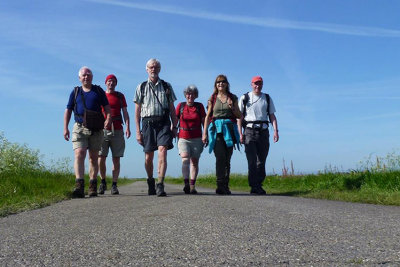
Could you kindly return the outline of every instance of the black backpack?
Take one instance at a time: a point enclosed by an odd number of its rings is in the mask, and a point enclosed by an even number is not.
[[[243,106],[243,113],[242,111],[243,117],[243,124],[242,122],[243,127],[246,127],[247,123],[267,123],[268,125],[269,121],[268,120],[266,121],[247,121],[244,119],[246,115],[247,104],[249,101],[249,92],[245,94],[244,93]],[[269,94],[263,93],[266,97],[267,103],[267,110],[266,108],[267,114],[268,119],[269,117],[269,112],[270,102],[270,98]]]

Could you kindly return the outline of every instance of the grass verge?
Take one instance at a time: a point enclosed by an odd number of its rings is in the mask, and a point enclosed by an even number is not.
[[[4,172],[0,173],[0,217],[24,211],[42,207],[67,199],[71,199],[72,191],[75,185],[75,179],[73,175],[69,173],[61,173],[39,170],[28,170],[15,173],[10,173]],[[118,181],[118,185],[122,185],[131,183],[136,181],[132,179],[120,178]],[[87,176],[85,179],[85,189],[86,193],[89,184]],[[107,178],[107,182],[110,186],[112,182],[110,178]]]
[[[365,203],[387,205],[400,205],[400,171],[386,171],[382,172],[362,171],[356,171],[347,173],[331,173],[312,175],[282,177],[276,176],[267,176],[263,185],[269,195],[279,195],[303,197]],[[232,190],[246,192],[250,191],[246,175],[238,174],[231,174],[230,187]],[[214,175],[207,175],[205,176],[199,176],[195,185],[210,188],[216,188],[216,179]],[[183,184],[183,178],[167,178],[165,182],[176,184]]]

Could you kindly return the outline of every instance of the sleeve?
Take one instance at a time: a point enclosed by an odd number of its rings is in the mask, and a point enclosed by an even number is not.
[[[122,99],[122,107],[120,108],[127,107],[127,104],[126,99],[124,95],[124,94],[121,93]]]
[[[239,100],[238,104],[240,112],[243,112],[244,106],[243,105],[244,95],[242,95]]]
[[[69,100],[67,104],[67,109],[72,110],[74,110],[75,105],[74,96],[75,98],[74,90],[72,90],[71,94],[70,92]]]
[[[174,102],[178,99],[177,98],[172,87],[170,83],[167,83],[171,91],[170,96],[170,97],[169,101],[173,103]]]
[[[141,88],[141,84],[143,83],[140,83],[136,88],[135,92],[135,96],[134,97],[133,102],[137,104],[142,104],[142,99]]]
[[[274,114],[276,111],[274,104],[274,103],[271,97],[270,98],[270,104],[268,108],[269,114]]]

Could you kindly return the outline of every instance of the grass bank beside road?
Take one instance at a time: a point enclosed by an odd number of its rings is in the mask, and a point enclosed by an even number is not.
[[[277,176],[267,176],[263,186],[269,195],[282,195],[344,201],[368,203],[372,204],[393,205],[400,205],[400,171],[384,171],[380,172],[368,171],[356,171],[347,173],[330,173],[311,175],[304,175],[283,177]],[[247,176],[239,174],[231,174],[230,185],[231,190],[249,192],[250,188],[248,185]],[[216,188],[216,179],[214,175],[207,175],[205,176],[199,176],[196,185],[201,187]],[[166,182],[183,185],[183,179],[167,178]]]
[[[6,216],[10,214],[46,206],[72,197],[72,191],[75,185],[75,179],[73,175],[69,173],[61,173],[39,170],[24,171],[17,173],[0,173],[0,216]],[[134,182],[133,179],[120,178],[118,181],[118,186]],[[85,192],[87,193],[89,183],[88,176],[85,179]],[[110,189],[112,182],[110,178],[107,178],[108,189]]]

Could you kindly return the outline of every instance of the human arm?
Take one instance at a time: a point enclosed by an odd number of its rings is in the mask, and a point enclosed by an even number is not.
[[[176,115],[176,111],[173,103],[171,101],[169,104],[170,115],[172,122],[171,129],[173,133],[173,134],[174,139],[177,135],[177,128],[178,120]]]
[[[70,134],[68,127],[69,122],[71,117],[72,112],[73,111],[67,108],[64,113],[64,131],[63,136],[64,134],[64,138],[67,142],[68,140],[69,142]]]
[[[128,139],[131,135],[130,126],[130,119],[129,114],[127,110],[127,107],[122,107],[122,112],[126,126],[126,129],[125,134]]]
[[[109,129],[111,126],[112,121],[111,116],[111,110],[110,105],[106,105],[104,106],[104,110],[106,117],[106,119],[104,123],[104,129]]]
[[[141,110],[141,104],[139,104],[135,103],[135,118],[136,134],[136,138],[137,142],[141,145],[143,145],[143,138],[140,130]]]
[[[274,130],[274,138],[273,136],[274,142],[278,142],[279,140],[278,125],[276,117],[274,114],[274,113],[270,114],[269,113],[269,118],[271,123],[272,123]]]
[[[243,144],[244,144],[244,137],[242,131],[242,125],[243,117],[242,115],[240,119],[237,119],[237,125],[240,138],[240,143]]]
[[[208,108],[206,116],[204,120],[204,126],[203,131],[202,140],[205,145],[207,145],[208,141],[208,128],[210,120],[212,108],[212,105],[210,99],[208,102]]]

